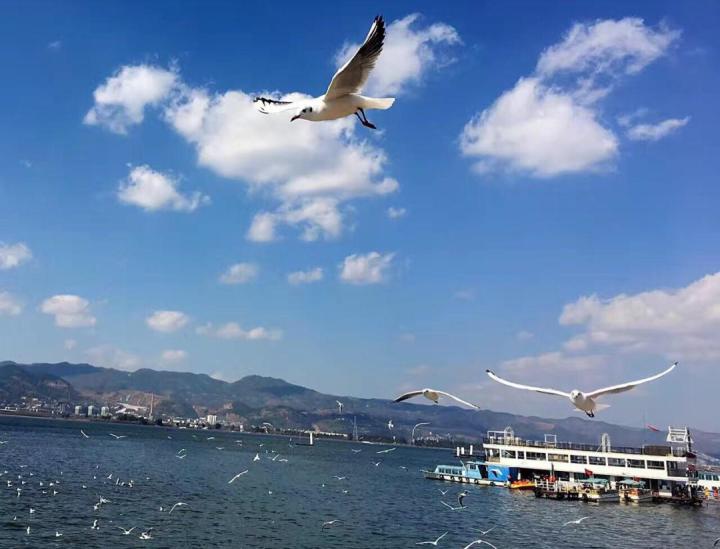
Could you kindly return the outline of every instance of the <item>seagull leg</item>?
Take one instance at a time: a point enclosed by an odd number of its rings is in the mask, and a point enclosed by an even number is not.
[[[360,118],[362,124],[366,127],[367,127],[371,129],[377,129],[376,126],[368,121],[363,109],[359,107],[359,111],[362,115],[362,119],[358,114],[358,118]],[[356,110],[356,114],[357,116],[357,112]]]

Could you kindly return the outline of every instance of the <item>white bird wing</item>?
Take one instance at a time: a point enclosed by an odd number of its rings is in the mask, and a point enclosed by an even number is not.
[[[512,387],[541,393],[569,398],[570,394],[555,389],[530,386],[528,386],[512,382],[501,378],[488,369],[486,372],[490,378],[502,384]]]
[[[479,407],[478,406],[463,400],[458,397],[451,394],[443,391],[435,390],[437,393],[448,397],[458,402],[474,409],[479,409]]]
[[[264,97],[256,97],[252,100],[254,105],[258,111],[264,114],[273,114],[294,109],[301,108],[300,102],[282,101]]]
[[[394,402],[401,402],[409,399],[423,394],[423,390],[419,390],[415,391],[411,391],[399,396],[395,399],[394,398]]]
[[[633,389],[635,386],[652,381],[664,376],[672,371],[679,363],[675,362],[669,368],[662,372],[646,378],[597,390],[591,392],[585,393],[585,396],[591,398],[597,398],[604,395],[621,393]]]
[[[333,99],[347,94],[359,92],[366,82],[382,50],[385,36],[385,25],[381,16],[377,16],[374,21],[364,42],[352,58],[336,72],[325,94],[325,99]]]

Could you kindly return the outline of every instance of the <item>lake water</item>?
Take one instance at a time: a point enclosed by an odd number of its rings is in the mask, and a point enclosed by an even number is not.
[[[126,425],[0,417],[0,464],[0,547],[180,548],[184,547],[363,548],[422,547],[415,544],[448,533],[437,546],[460,548],[481,537],[499,548],[588,548],[709,547],[720,534],[720,504],[697,509],[658,505],[633,506],[613,504],[603,506],[536,499],[531,493],[516,493],[502,488],[470,487],[465,510],[451,511],[440,504],[441,498],[455,506],[459,485],[425,480],[419,470],[456,461],[448,451],[402,448],[383,454],[375,453],[390,447],[318,440],[314,447],[290,446],[287,438],[212,431],[181,430]],[[562,528],[564,521],[590,516],[581,525]],[[152,540],[139,540],[140,532],[152,527]],[[230,478],[245,470],[249,472],[228,485]],[[93,509],[101,496],[111,501]],[[342,520],[322,530],[323,521]],[[496,528],[484,537],[477,530]],[[170,514],[169,509],[177,502],[185,502]],[[119,527],[136,529],[125,536]],[[438,489],[450,489],[444,499]],[[108,432],[126,437],[115,440]],[[97,518],[99,530],[90,529]]]

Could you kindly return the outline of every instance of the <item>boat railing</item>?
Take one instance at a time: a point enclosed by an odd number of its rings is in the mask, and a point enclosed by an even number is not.
[[[482,441],[486,444],[506,445],[533,448],[558,449],[598,452],[602,451],[601,447],[589,444],[566,442],[554,442],[550,443],[543,441],[524,440],[518,437],[485,437]],[[687,453],[684,448],[665,446],[648,446],[640,448],[632,447],[613,447],[608,450],[609,453],[616,453],[655,456],[664,456],[685,457]]]

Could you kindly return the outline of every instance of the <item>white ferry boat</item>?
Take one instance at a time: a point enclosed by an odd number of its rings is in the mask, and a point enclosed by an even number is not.
[[[590,478],[606,480],[609,488],[616,491],[624,478],[644,483],[654,497],[671,499],[679,501],[686,499],[694,501],[699,497],[695,475],[696,458],[692,450],[692,439],[687,428],[669,428],[666,445],[647,445],[637,448],[613,447],[607,434],[602,437],[599,446],[558,441],[556,435],[545,434],[543,441],[526,440],[515,436],[513,429],[509,427],[502,431],[488,431],[483,444],[487,466],[495,465],[509,468],[517,472],[512,480],[531,479],[549,479],[574,483],[587,482]]]

